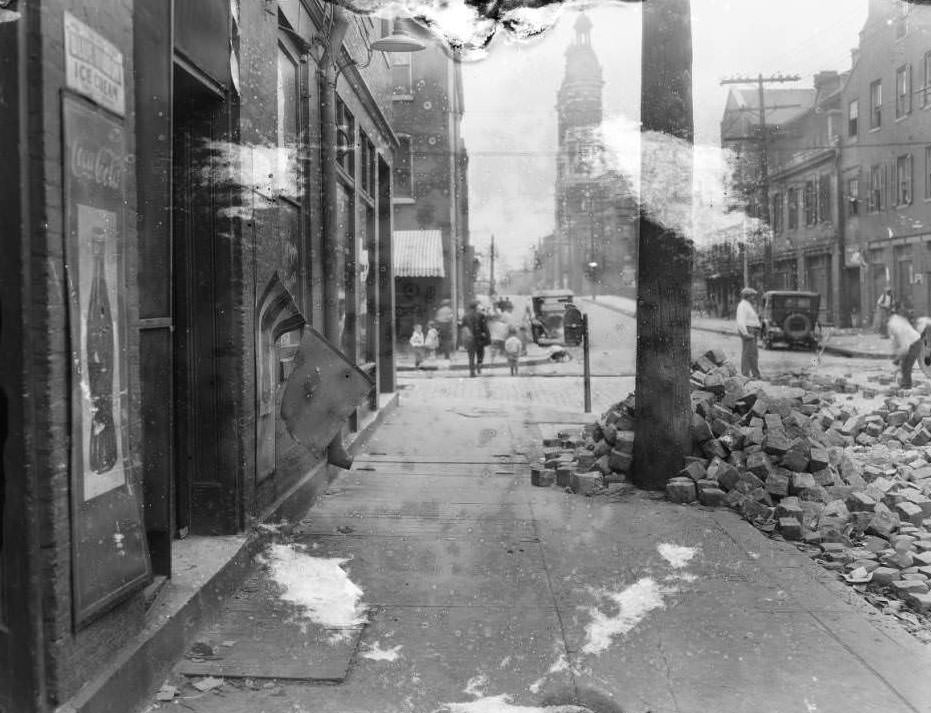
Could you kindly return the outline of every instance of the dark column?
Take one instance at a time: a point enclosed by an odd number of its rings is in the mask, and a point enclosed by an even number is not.
[[[684,457],[690,453],[690,398],[689,394],[691,277],[692,246],[688,238],[655,222],[641,208],[640,221],[637,327],[636,426],[633,478],[640,487],[659,489],[681,469]],[[642,131],[663,132],[670,138],[692,143],[693,129],[691,87],[691,60],[690,0],[652,0],[643,4],[643,22],[641,112]],[[690,156],[674,173],[662,177],[668,184],[667,194],[678,203],[691,200],[692,162]],[[647,152],[642,156],[645,167],[654,159]]]

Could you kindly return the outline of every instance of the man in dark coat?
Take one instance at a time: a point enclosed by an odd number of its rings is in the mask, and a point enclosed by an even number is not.
[[[468,354],[470,376],[474,377],[476,373],[481,374],[485,348],[490,342],[490,333],[488,328],[486,316],[478,310],[478,301],[470,302],[469,308],[461,323],[461,340],[466,347]]]

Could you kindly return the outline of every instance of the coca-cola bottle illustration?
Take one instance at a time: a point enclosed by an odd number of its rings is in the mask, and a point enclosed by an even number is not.
[[[105,473],[115,466],[117,458],[117,445],[113,410],[114,350],[114,334],[104,260],[106,236],[103,227],[94,227],[92,239],[93,261],[93,275],[87,315],[86,338],[87,370],[89,397],[91,404],[91,421],[89,451],[89,466],[96,473]]]

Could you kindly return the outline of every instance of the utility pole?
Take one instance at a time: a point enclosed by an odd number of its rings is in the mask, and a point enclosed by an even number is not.
[[[636,387],[635,400],[636,421],[632,477],[643,488],[660,489],[683,468],[684,458],[691,453],[690,354],[692,245],[689,238],[657,222],[641,204],[639,218]],[[661,132],[669,139],[693,143],[691,0],[651,0],[642,4],[641,132]],[[687,209],[692,197],[693,164],[691,155],[663,176],[669,198]],[[658,160],[643,141],[641,175],[649,175],[650,164]]]
[[[758,198],[758,217],[765,226],[770,226],[769,204],[768,163],[768,149],[767,145],[768,133],[766,118],[765,84],[795,82],[802,78],[798,75],[784,75],[780,74],[768,76],[759,75],[756,79],[745,77],[734,77],[721,80],[720,85],[756,83],[758,90],[759,119],[758,154],[759,165]],[[767,239],[764,248],[765,272],[764,278],[767,288],[774,271],[773,266],[773,248],[771,239]],[[799,105],[774,105],[771,109],[780,108],[786,108]]]
[[[494,298],[495,292],[495,243],[494,234],[491,235],[490,252],[490,266],[489,289],[489,296]]]

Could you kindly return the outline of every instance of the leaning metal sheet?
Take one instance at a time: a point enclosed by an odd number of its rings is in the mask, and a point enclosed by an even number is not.
[[[371,379],[312,327],[306,327],[295,361],[295,365],[285,387],[281,405],[281,414],[293,438],[309,449],[318,450],[325,448],[337,433],[346,419],[371,391],[373,385]]]

